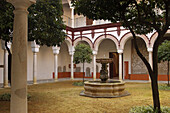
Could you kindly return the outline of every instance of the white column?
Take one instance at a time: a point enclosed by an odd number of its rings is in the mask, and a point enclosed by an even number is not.
[[[33,84],[37,84],[37,54],[39,51],[40,46],[35,43],[37,42],[33,41],[32,40],[31,44],[33,55]]]
[[[121,50],[118,50],[119,56],[119,80],[122,80],[122,76],[123,72],[122,74],[123,70],[122,65],[123,59],[122,58],[123,50],[119,49]]]
[[[70,7],[71,9],[71,16],[72,28],[74,28],[74,7]]]
[[[74,68],[73,61],[74,51],[70,51],[71,59],[71,78],[73,81],[74,77]]]
[[[153,48],[149,48],[147,49],[149,53],[149,63],[151,67],[152,68],[153,68],[152,57]]]
[[[93,25],[96,25],[96,20],[93,20]]]
[[[152,60],[153,62],[152,57],[153,48],[151,47],[149,48],[147,48],[147,49],[149,53],[149,63],[151,67],[152,68],[153,68],[153,64]],[[149,77],[149,81],[151,81],[150,76]]]
[[[54,69],[55,77],[55,81],[59,80],[58,79],[58,56],[60,48],[56,46],[53,46],[52,49],[53,49],[54,59]]]
[[[5,41],[2,40],[1,43],[2,41],[2,48],[4,51],[4,69],[3,73],[4,79],[4,83],[3,87],[6,88],[10,87],[8,85],[8,52],[5,46]],[[9,43],[11,42],[7,43],[8,48],[10,49],[11,47],[11,43]]]
[[[36,2],[33,0],[6,0],[11,3],[12,3],[15,8],[14,13],[14,26],[13,35],[12,54],[13,52],[12,59],[12,67],[11,86],[11,98],[10,109],[10,113],[26,113],[28,112],[27,107],[27,51],[28,33],[28,13],[27,8],[32,4]]]
[[[96,59],[97,51],[93,51],[93,80],[96,80]]]

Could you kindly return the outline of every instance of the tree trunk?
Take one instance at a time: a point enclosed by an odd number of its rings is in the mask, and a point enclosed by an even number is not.
[[[153,62],[153,70],[151,67],[149,63],[140,51],[137,44],[136,37],[136,36],[132,29],[129,27],[130,32],[131,30],[132,36],[133,34],[135,48],[138,55],[144,63],[147,68],[148,71],[151,78],[151,80],[152,94],[153,98],[154,110],[156,110],[159,112],[157,113],[161,113],[160,106],[159,94],[158,87],[158,79],[157,81],[158,73],[158,67],[157,63],[158,65],[157,56],[158,46],[160,42],[156,41],[158,43],[154,44],[153,53],[153,57],[152,55],[153,59],[152,58]]]
[[[159,94],[158,87],[157,76],[156,72],[155,74],[151,75],[152,76],[151,81],[152,93],[153,97],[154,109],[154,110],[158,110],[158,113],[161,113],[160,106]]]
[[[11,68],[12,56],[11,52],[7,45],[7,41],[5,41],[5,46],[8,52],[8,78],[10,85],[11,83]]]
[[[84,61],[83,63],[83,84],[84,82]]]
[[[169,79],[169,59],[168,61],[168,70],[167,74],[168,80],[168,85],[170,88]]]

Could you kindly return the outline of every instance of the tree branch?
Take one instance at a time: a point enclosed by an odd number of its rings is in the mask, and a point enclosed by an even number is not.
[[[144,63],[146,66],[148,70],[149,74],[152,80],[152,76],[151,76],[153,72],[150,65],[144,56],[143,56],[138,47],[136,39],[136,36],[134,32],[130,26],[129,25],[129,29],[132,34],[133,35],[135,48],[138,55]]]

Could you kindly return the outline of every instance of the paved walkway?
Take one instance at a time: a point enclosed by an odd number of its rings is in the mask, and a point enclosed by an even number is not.
[[[55,82],[54,79],[49,79],[45,80],[38,80],[37,82],[38,84],[47,83],[51,83]],[[134,82],[139,83],[149,83],[149,81],[143,80],[123,80],[126,82],[131,82],[136,83]],[[57,80],[59,81],[58,82],[66,81],[70,81],[72,79],[68,78],[61,78]],[[27,81],[28,85],[32,85],[33,83],[33,81],[28,81],[28,83]],[[79,80],[84,80],[81,78],[75,78],[74,81]],[[158,83],[167,83],[167,81],[158,81]],[[3,88],[3,84],[1,82],[0,84],[0,88]],[[90,78],[89,78],[85,78],[85,80],[94,80]],[[99,80],[101,79],[96,79]],[[9,85],[10,85],[10,84],[9,83]]]

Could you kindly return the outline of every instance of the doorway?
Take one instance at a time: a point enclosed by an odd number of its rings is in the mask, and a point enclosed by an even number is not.
[[[114,79],[112,78],[117,79],[118,79],[119,75],[119,57],[117,52],[109,52],[109,58],[113,58],[113,63],[110,63],[109,65],[110,79]]]

